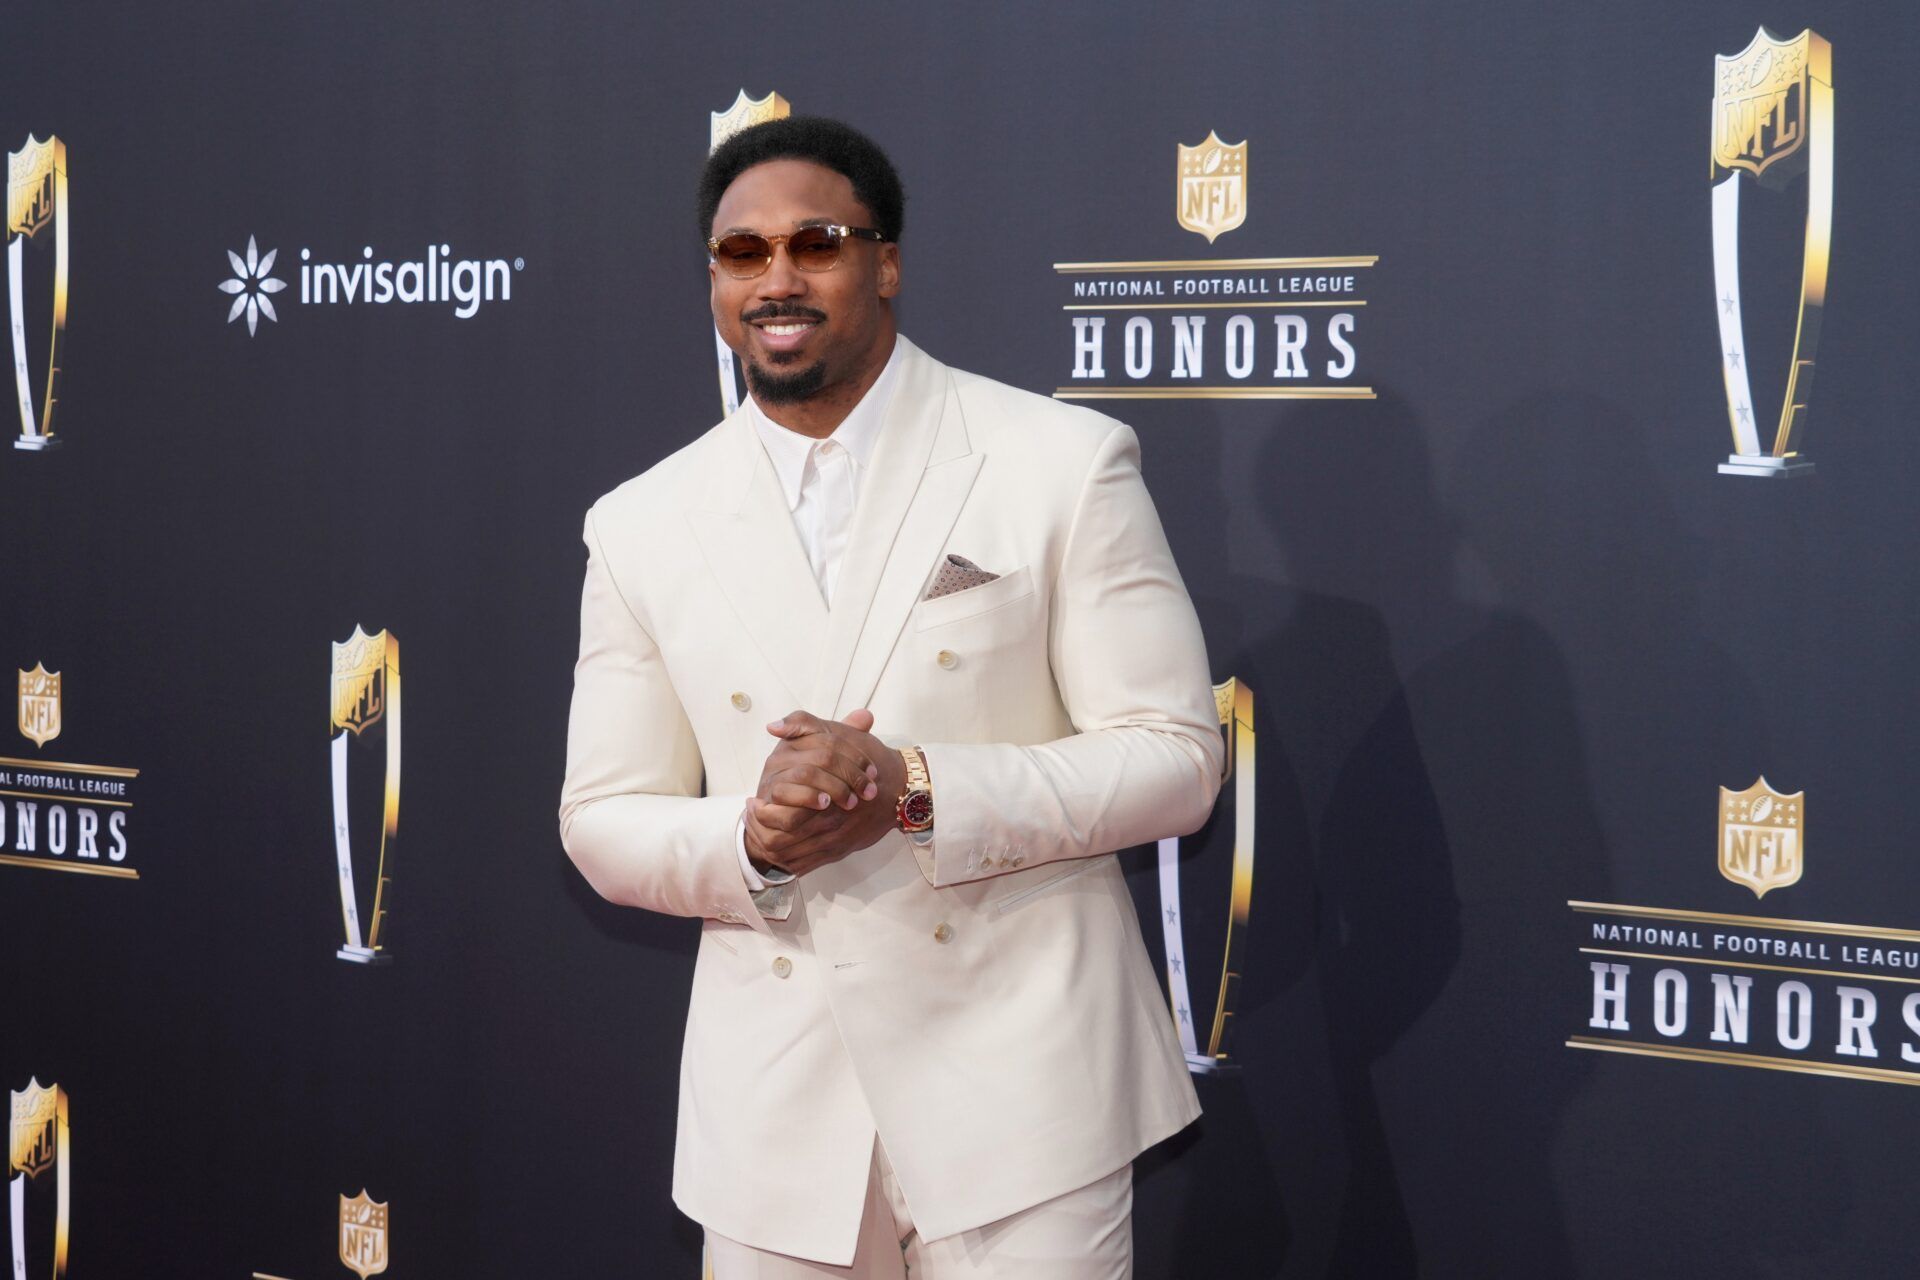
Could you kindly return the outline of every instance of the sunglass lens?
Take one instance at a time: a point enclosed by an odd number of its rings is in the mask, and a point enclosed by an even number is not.
[[[804,271],[816,272],[830,270],[837,259],[840,247],[838,237],[824,227],[807,227],[795,232],[788,241],[788,248],[797,267]]]
[[[719,239],[715,259],[727,273],[737,278],[749,278],[766,270],[771,258],[771,246],[766,239],[758,235],[746,233],[737,233]]]

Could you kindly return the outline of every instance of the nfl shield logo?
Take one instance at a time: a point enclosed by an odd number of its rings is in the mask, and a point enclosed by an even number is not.
[[[42,664],[37,663],[33,671],[18,671],[18,726],[22,734],[40,747],[60,734],[62,725],[61,714],[61,672],[47,672]]]
[[[56,137],[41,141],[31,135],[19,151],[9,153],[8,180],[7,229],[9,234],[30,238],[53,223],[56,211],[56,171],[65,171],[65,147]]]
[[[724,111],[710,113],[710,152],[737,132],[761,123],[791,115],[791,104],[778,94],[772,92],[758,100],[749,99],[744,89],[740,89],[732,105]]]
[[[1195,146],[1178,145],[1177,215],[1180,226],[1214,241],[1216,237],[1241,225],[1246,217],[1247,141],[1227,145],[1211,130],[1207,140]]]
[[[58,1086],[43,1087],[31,1080],[27,1090],[10,1092],[9,1147],[9,1179],[17,1175],[32,1181],[54,1166],[59,1152],[58,1142],[62,1097]]]
[[[389,1255],[389,1207],[387,1203],[372,1201],[364,1189],[355,1198],[340,1196],[340,1235],[339,1252],[340,1262],[363,1279],[387,1271]]]
[[[1772,165],[1802,151],[1807,138],[1807,82],[1812,34],[1808,30],[1791,40],[1781,41],[1761,26],[1744,51],[1732,56],[1716,55],[1713,143],[1715,160],[1723,169],[1743,169],[1757,178]]]
[[[1804,862],[1804,793],[1780,794],[1762,778],[1740,793],[1720,787],[1719,866],[1725,878],[1750,889],[1760,898],[1769,890],[1790,886],[1801,879]]]
[[[354,634],[345,642],[332,644],[331,705],[332,732],[350,731],[357,736],[365,729],[379,722],[385,710],[386,682],[387,632],[383,630],[370,636],[357,624]]]

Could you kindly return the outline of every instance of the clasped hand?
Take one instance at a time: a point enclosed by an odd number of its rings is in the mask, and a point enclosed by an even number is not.
[[[844,721],[825,720],[798,709],[766,727],[777,740],[765,764],[757,794],[746,801],[745,834],[747,853],[756,868],[776,867],[798,876],[873,844],[895,826],[897,801],[905,788],[905,765],[902,756],[870,733],[875,718],[868,709],[852,711]]]

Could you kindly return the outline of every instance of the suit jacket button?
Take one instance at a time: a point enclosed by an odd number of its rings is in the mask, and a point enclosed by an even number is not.
[[[751,698],[745,692],[736,692],[731,695],[731,704],[738,711],[745,712],[749,710],[752,704]]]
[[[1009,861],[1009,865],[1017,867],[1024,863],[1024,855],[1016,854]]]
[[[936,659],[940,667],[947,670],[954,670],[959,664],[959,657],[954,651],[947,649],[941,649],[937,655]]]
[[[949,941],[954,931],[947,922],[940,922],[933,931],[933,936],[936,941],[942,943]]]
[[[789,976],[792,968],[790,960],[785,956],[779,956],[772,962],[772,972],[778,977],[783,979]]]

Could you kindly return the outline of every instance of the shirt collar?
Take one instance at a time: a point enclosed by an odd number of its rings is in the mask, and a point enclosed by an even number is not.
[[[863,472],[871,459],[884,423],[900,360],[901,344],[897,338],[887,361],[875,382],[828,438],[839,443],[853,459],[858,470]],[[821,442],[773,422],[750,395],[747,400],[751,419],[781,485],[791,511],[798,506],[807,467]]]

